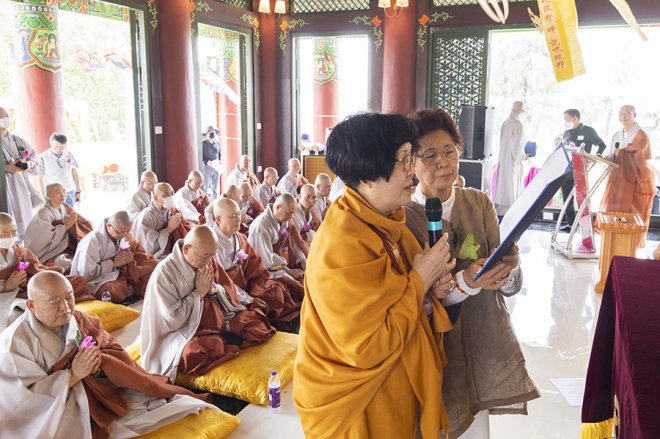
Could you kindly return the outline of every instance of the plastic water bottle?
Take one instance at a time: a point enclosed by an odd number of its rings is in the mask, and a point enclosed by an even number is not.
[[[108,289],[104,289],[103,294],[102,292],[101,300],[105,302],[110,302],[112,301],[112,297]]]
[[[268,385],[269,391],[269,411],[273,413],[279,413],[281,405],[280,392],[281,383],[276,371],[273,370],[269,379]]]

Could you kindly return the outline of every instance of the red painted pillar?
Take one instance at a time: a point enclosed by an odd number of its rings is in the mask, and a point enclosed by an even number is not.
[[[416,0],[409,0],[409,6],[402,9],[400,16],[389,17],[386,15],[384,21],[384,44],[382,112],[387,113],[399,113],[405,115],[415,109],[415,80],[416,46]],[[386,13],[390,14],[393,12],[392,8],[388,8]]]
[[[18,103],[15,109],[16,131],[32,145],[37,152],[42,152],[49,148],[49,137],[53,132],[66,133],[66,122],[64,104],[63,81],[61,70],[61,53],[57,25],[58,10],[56,1],[53,8],[44,6],[40,0],[31,0],[27,3],[12,4],[14,12],[14,56],[19,69],[18,80]],[[27,20],[35,16],[40,16],[39,20]]]
[[[339,111],[339,79],[337,73],[337,69],[339,57],[338,40],[330,38],[317,38],[313,40],[313,51],[314,68],[313,77],[314,83],[313,87],[314,93],[314,131],[312,139],[315,142],[325,143],[325,136],[326,128],[334,127],[340,120]]]
[[[256,131],[261,133],[262,151],[261,161],[263,168],[273,167],[282,172],[279,161],[279,144],[278,91],[277,73],[278,69],[277,62],[277,25],[272,19],[268,20],[266,14],[260,13],[259,18],[261,33],[261,41],[259,49],[260,65],[261,124],[262,129]],[[274,10],[275,0],[271,0],[271,10]]]
[[[224,94],[218,94],[218,119],[219,137],[223,162],[228,169],[221,177],[221,187],[223,191],[227,188],[225,182],[228,175],[235,167],[241,154],[241,135],[240,102],[236,103],[232,102],[228,96]],[[240,84],[234,82],[230,79],[225,83],[240,97]]]
[[[163,110],[166,172],[165,176],[159,176],[159,180],[168,182],[176,189],[182,186],[190,171],[199,169],[199,147],[197,135],[197,124],[195,109],[194,77],[191,34],[189,0],[161,0],[158,4],[161,67],[163,98]]]

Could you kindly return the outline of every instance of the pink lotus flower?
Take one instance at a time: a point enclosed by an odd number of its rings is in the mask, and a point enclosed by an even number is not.
[[[126,238],[122,238],[119,244],[119,248],[118,251],[121,252],[128,250],[130,248],[130,244],[124,239]]]
[[[310,230],[311,229],[311,225],[310,222],[307,222],[303,227],[303,231],[306,232]]]
[[[17,271],[25,271],[29,265],[30,263],[23,260],[17,264]]]
[[[70,167],[74,167],[75,162],[73,158],[71,158],[67,161],[67,165]]]
[[[241,249],[236,253],[236,257],[240,260],[242,261],[247,259],[248,257],[248,255],[243,251],[245,250]]]
[[[249,215],[251,217],[253,216],[254,212],[252,208],[250,208],[249,210],[248,208],[247,215]]]
[[[30,153],[28,150],[23,150],[21,154],[22,158],[24,158],[25,159],[29,157]]]
[[[279,235],[283,237],[287,235],[288,232],[287,231],[285,227],[283,226],[282,226],[279,231]]]
[[[80,351],[83,349],[96,345],[96,343],[91,336],[87,336],[87,337],[83,339],[78,347],[78,351]]]

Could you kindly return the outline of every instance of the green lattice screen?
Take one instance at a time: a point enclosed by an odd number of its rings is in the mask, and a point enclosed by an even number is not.
[[[251,0],[215,0],[219,2],[239,7],[247,10],[251,10]]]
[[[429,54],[429,74],[428,102],[430,106],[437,106],[444,109],[457,119],[461,104],[472,105],[484,105],[486,96],[487,59],[488,31],[475,30],[473,34],[466,34],[464,30],[459,34],[453,34],[449,31],[439,29],[432,32],[432,49]]]
[[[370,4],[369,0],[291,0],[291,13],[295,14],[312,13],[334,12],[370,10]]]
[[[478,5],[477,0],[431,0],[431,7],[457,6],[468,5]],[[532,2],[536,3],[537,0],[509,0],[509,3],[520,2]]]

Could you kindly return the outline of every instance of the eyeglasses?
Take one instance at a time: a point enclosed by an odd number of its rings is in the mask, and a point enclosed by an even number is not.
[[[630,111],[623,111],[625,112],[621,112],[620,111],[619,116],[629,116],[634,114],[634,112]]]
[[[112,224],[108,224],[115,232],[118,235],[116,236],[124,237],[128,235],[131,231],[131,229],[124,231],[117,230]]]
[[[462,147],[459,145],[454,145],[454,146],[442,152],[438,152],[437,150],[433,149],[428,150],[423,156],[416,156],[424,165],[430,166],[434,166],[439,164],[443,158],[447,163],[451,163],[459,158],[463,151]]]
[[[411,154],[406,154],[403,158],[395,160],[396,164],[401,166],[404,172],[408,172],[414,164],[415,160],[415,156]]]

